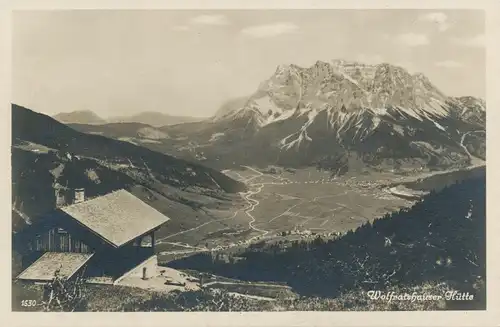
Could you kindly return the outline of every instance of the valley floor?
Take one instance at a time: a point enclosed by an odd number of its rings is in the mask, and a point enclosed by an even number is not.
[[[185,230],[169,233],[165,232],[157,240],[160,262],[165,262],[196,253],[222,250],[241,249],[252,243],[288,241],[313,238],[320,234],[323,238],[334,238],[356,228],[366,222],[382,217],[386,214],[414,204],[417,198],[397,196],[390,188],[396,185],[409,185],[416,183],[446,184],[453,180],[453,174],[467,174],[471,170],[484,167],[484,162],[464,170],[455,170],[442,172],[426,172],[405,176],[387,172],[374,172],[365,175],[361,174],[332,177],[329,172],[319,171],[313,168],[293,171],[282,170],[272,174],[246,165],[237,170],[228,170],[222,171],[228,176],[246,184],[248,188],[248,192],[240,193],[245,202],[228,210],[210,210],[215,219]]]
[[[242,170],[225,170],[225,174],[246,184],[249,190],[241,195],[247,204],[225,212],[216,212],[221,218],[201,224],[192,228],[159,237],[156,244],[160,250],[159,259],[164,262],[182,256],[189,255],[194,253],[245,247],[252,243],[263,241],[291,240],[309,238],[319,234],[325,237],[334,237],[353,229],[366,222],[403,207],[410,207],[415,201],[395,196],[383,187],[394,182],[398,177],[393,174],[386,174],[333,177],[327,172],[321,172],[314,169],[298,170],[294,172],[283,172],[275,174],[265,173],[252,167],[242,167]],[[399,177],[401,182],[408,179]]]

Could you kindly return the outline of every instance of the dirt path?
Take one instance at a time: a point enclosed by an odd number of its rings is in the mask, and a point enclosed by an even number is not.
[[[471,161],[471,163],[474,162],[483,162],[483,160],[474,156],[469,152],[467,148],[463,143],[464,142],[467,135],[478,132],[485,132],[482,130],[476,130],[474,131],[470,131],[463,134],[461,138],[460,145],[464,150],[469,157]]]
[[[466,133],[465,133],[462,135],[460,144],[461,146],[469,157],[470,158],[472,159],[473,156],[471,154],[468,150],[467,148],[463,143],[464,141],[466,136],[472,133],[477,132],[475,131],[470,131]]]
[[[190,249],[203,250],[201,251],[208,250],[206,247],[200,247],[192,246],[188,244],[181,243],[175,242],[161,242],[164,244],[169,244],[173,245]]]
[[[169,243],[163,241],[172,237],[196,230],[207,225],[217,222],[224,221],[232,219],[234,219],[239,212],[239,210],[235,211],[231,217],[214,220],[207,222],[195,227],[173,234],[169,235],[157,240],[155,243],[156,244]]]
[[[257,300],[270,301],[276,301],[276,299],[268,297],[259,296],[253,295],[244,294],[235,292],[228,292],[228,294],[237,297],[244,297]]]
[[[290,213],[290,210],[304,203],[304,201],[302,201],[298,203],[289,208],[282,213],[270,219],[268,222],[269,223],[275,220],[276,219],[277,219],[288,213]]]
[[[258,190],[256,191],[250,191],[248,192],[243,196],[245,200],[249,203],[250,207],[244,211],[251,219],[249,223],[249,228],[258,232],[262,233],[262,235],[258,236],[254,236],[245,242],[249,242],[254,239],[258,237],[262,237],[268,234],[270,232],[269,231],[261,229],[258,228],[253,225],[257,219],[250,213],[261,203],[257,200],[250,197],[260,193],[264,187],[264,185],[262,184],[257,184]]]
[[[217,281],[214,281],[206,283],[205,282],[204,286],[208,286],[217,284],[226,285],[234,285],[253,286],[259,286],[270,287],[281,288],[290,289],[290,287],[285,285],[273,284],[257,282],[252,282],[251,284],[247,284],[239,282],[233,282]]]

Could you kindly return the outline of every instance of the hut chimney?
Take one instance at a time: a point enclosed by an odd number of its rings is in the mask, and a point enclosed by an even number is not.
[[[66,203],[66,195],[64,190],[59,188],[55,188],[55,192],[56,206],[57,208],[60,207],[64,206]]]
[[[83,188],[76,188],[74,192],[74,203],[78,203],[86,201],[85,200],[85,189]]]

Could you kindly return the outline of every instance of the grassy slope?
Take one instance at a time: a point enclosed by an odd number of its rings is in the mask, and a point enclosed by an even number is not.
[[[431,301],[387,301],[370,299],[363,290],[354,290],[343,294],[336,298],[304,297],[293,299],[285,298],[278,298],[274,301],[264,301],[242,297],[232,297],[224,290],[206,289],[181,293],[177,292],[166,294],[135,288],[120,286],[94,285],[87,285],[85,289],[85,311],[98,312],[132,311],[139,312],[162,311],[370,311],[407,310],[411,311],[430,310],[454,310],[461,309],[456,303],[443,299]],[[22,307],[21,300],[36,300],[39,304],[43,296],[41,286],[13,283],[12,307],[13,311],[41,311],[42,307]],[[394,292],[398,294],[442,294],[453,289],[444,283],[426,283],[412,287],[391,287],[385,290],[387,293]],[[466,309],[480,309],[485,303],[476,302],[474,307],[467,307]]]
[[[113,138],[128,137],[137,137],[138,131],[142,128],[151,127],[150,125],[139,123],[109,123],[98,125],[84,124],[76,123],[66,124],[73,129],[84,133],[95,134]]]

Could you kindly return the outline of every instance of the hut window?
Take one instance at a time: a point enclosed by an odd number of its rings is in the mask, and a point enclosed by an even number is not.
[[[88,252],[88,248],[86,244],[82,243],[81,244],[81,251],[82,253],[86,253]]]
[[[68,251],[68,239],[67,235],[62,234],[61,236],[60,234],[60,250],[63,251]]]
[[[41,251],[42,249],[42,242],[41,237],[42,236],[38,235],[36,237],[36,251]]]
[[[80,252],[80,247],[81,245],[79,240],[75,240],[74,243],[74,252]]]
[[[140,241],[140,246],[143,247],[152,247],[152,236],[150,235],[145,235]]]

